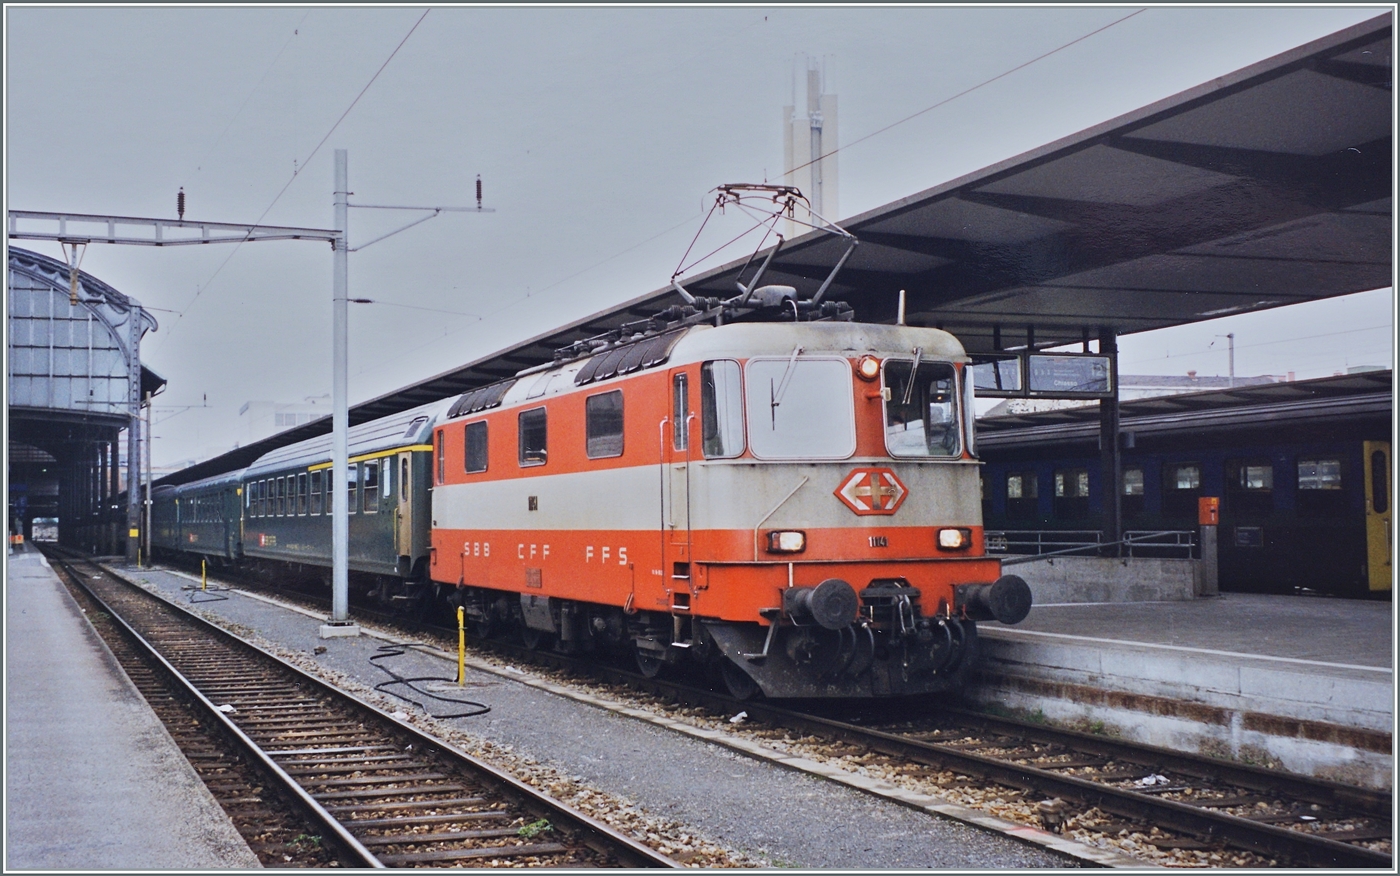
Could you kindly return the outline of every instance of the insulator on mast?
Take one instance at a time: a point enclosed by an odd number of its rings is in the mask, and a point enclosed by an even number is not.
[[[180,220],[182,221],[184,216],[186,203],[185,194],[182,187],[180,187],[177,197],[177,213]]]
[[[482,202],[483,200],[481,175],[479,173],[476,178],[476,198],[478,210],[482,210]]]

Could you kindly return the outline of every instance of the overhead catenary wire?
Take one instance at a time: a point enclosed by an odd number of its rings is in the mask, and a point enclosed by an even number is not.
[[[432,9],[425,10],[335,122],[302,162],[253,224],[258,226],[263,220],[315,156],[375,82],[406,43]],[[202,294],[213,282],[246,241],[246,237],[235,245],[208,280],[197,289],[193,298],[181,310],[165,334],[166,340]]]
[[[892,129],[982,88],[1126,21],[1148,10],[1143,8],[1083,35],[966,89],[939,101],[934,104],[876,130],[844,145],[837,147],[793,168],[789,172],[795,172]]]

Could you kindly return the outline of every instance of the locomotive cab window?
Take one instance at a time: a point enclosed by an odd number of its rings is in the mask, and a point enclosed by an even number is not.
[[[1312,457],[1297,459],[1297,484],[1296,505],[1300,517],[1339,517],[1346,515],[1346,506],[1344,502],[1342,460],[1338,458]]]
[[[759,459],[842,459],[850,456],[856,448],[854,401],[850,364],[843,358],[803,358],[794,356],[750,359],[745,367],[745,409],[750,449]],[[821,424],[821,428],[812,428],[812,424]]]
[[[465,429],[465,470],[469,473],[476,473],[485,472],[488,467],[488,424],[484,421],[478,421],[467,425]]]
[[[674,449],[680,451],[686,450],[688,445],[688,424],[687,420],[689,411],[687,374],[679,373],[673,377],[672,432]]]
[[[377,460],[363,462],[363,487],[362,491],[363,513],[377,513],[380,492],[379,475],[379,464]]]
[[[537,408],[520,413],[518,420],[519,463],[522,467],[527,466],[544,465],[547,460],[547,423],[546,408]]]
[[[620,389],[586,398],[586,453],[589,458],[617,457],[623,455],[623,397]]]
[[[731,360],[705,362],[701,369],[702,449],[706,458],[722,458],[739,456],[744,450],[743,398],[739,363]]]
[[[916,360],[888,360],[882,370],[890,398],[885,404],[885,432],[886,448],[891,456],[903,457],[958,456],[961,450],[961,430],[957,416],[957,396],[954,369],[950,364],[921,362]]]

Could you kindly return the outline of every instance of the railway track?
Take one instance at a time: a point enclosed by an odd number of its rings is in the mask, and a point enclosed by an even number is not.
[[[1253,863],[1324,867],[1392,867],[1392,798],[1380,792],[1079,732],[955,709],[891,720],[891,705],[837,717],[731,698],[703,688],[495,640],[477,643],[513,660],[549,667],[642,691],[670,702],[701,707],[717,717],[746,711],[750,723],[726,730],[772,740],[797,737],[824,741],[830,753],[915,779],[939,792],[955,792],[977,784],[997,786],[1043,826],[1056,831],[1071,826],[1103,837],[1129,834],[1160,850],[1241,851],[1254,855]]]
[[[240,756],[256,766],[258,782],[280,782],[280,791],[319,826],[315,835],[348,865],[360,867],[523,866],[611,868],[678,867],[673,861],[483,763],[290,666],[246,642],[121,579],[108,569],[51,553],[55,567],[67,572],[123,631],[128,641],[185,688],[187,699],[198,706],[199,720],[211,723],[241,743]]]

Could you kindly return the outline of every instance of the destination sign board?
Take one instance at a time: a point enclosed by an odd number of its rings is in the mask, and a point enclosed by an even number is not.
[[[1113,370],[1110,357],[1094,354],[1060,353],[1032,353],[1017,351],[990,355],[975,355],[971,371],[976,395],[984,397],[1025,398],[1105,398],[1114,395]]]

